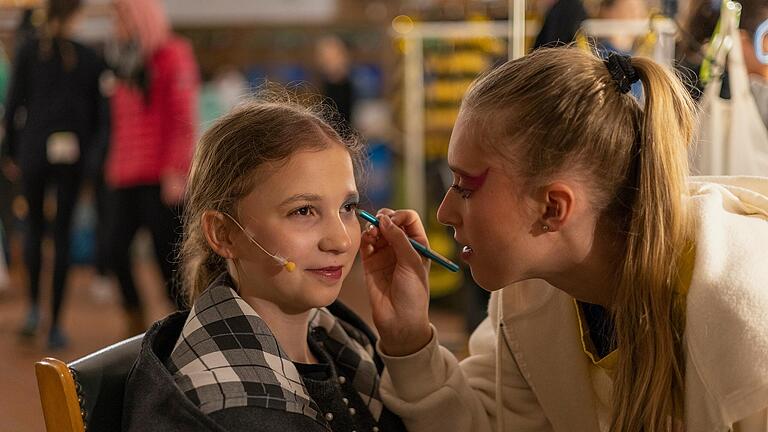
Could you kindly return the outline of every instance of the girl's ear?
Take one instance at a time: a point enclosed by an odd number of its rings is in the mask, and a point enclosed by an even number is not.
[[[210,210],[206,210],[201,217],[201,226],[206,239],[212,250],[217,254],[226,259],[233,259],[237,258],[237,249],[235,245],[230,225],[225,215],[218,211]]]
[[[568,222],[573,209],[575,198],[575,193],[567,184],[556,182],[549,185],[544,188],[544,199],[541,205],[540,219],[542,226],[547,226],[546,230],[551,232],[560,230],[563,225]]]

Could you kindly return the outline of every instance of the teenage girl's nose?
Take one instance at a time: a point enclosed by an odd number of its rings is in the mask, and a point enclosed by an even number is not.
[[[460,223],[460,218],[456,207],[459,203],[456,194],[448,190],[445,195],[437,211],[437,219],[442,224],[457,227]]]

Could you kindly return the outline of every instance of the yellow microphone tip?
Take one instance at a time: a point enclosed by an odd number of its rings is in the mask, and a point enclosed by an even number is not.
[[[297,265],[293,262],[289,261],[284,264],[285,269],[289,272],[291,272],[295,270],[296,266]]]

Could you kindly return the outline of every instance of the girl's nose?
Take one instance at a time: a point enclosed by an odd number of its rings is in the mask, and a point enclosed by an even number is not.
[[[459,213],[455,210],[456,198],[451,195],[453,195],[450,190],[446,192],[437,212],[437,219],[442,224],[457,227],[460,223]]]
[[[319,246],[321,250],[336,253],[343,253],[348,251],[352,245],[352,239],[349,228],[341,218],[333,218],[332,220],[325,229],[325,234],[321,240]]]

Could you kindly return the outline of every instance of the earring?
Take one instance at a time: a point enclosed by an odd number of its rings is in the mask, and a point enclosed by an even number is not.
[[[546,224],[543,224],[541,227],[542,231],[547,232],[550,230],[550,226]]]

